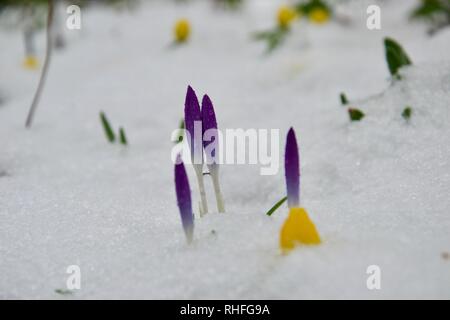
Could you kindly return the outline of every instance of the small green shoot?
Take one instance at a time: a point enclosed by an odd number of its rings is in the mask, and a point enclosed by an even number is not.
[[[384,42],[385,48],[386,59],[390,73],[394,78],[401,79],[400,75],[398,73],[399,69],[404,66],[411,65],[412,63],[410,59],[402,47],[394,40],[389,38],[385,38]]]
[[[109,121],[106,116],[105,112],[100,112],[100,117],[103,128],[107,139],[110,143],[114,143],[116,140],[116,136]],[[128,141],[125,132],[125,128],[121,127],[120,126],[118,135],[119,143],[125,146],[129,145],[128,144]]]
[[[178,141],[177,139],[176,143],[181,143],[183,140],[183,135],[185,127],[184,119],[181,119],[180,122],[179,126]]]
[[[120,127],[119,130],[119,140],[121,144],[126,146],[128,143],[124,128],[122,127]]]
[[[348,105],[348,100],[345,94],[346,93],[342,93],[341,92],[340,97],[341,104],[345,106],[346,105]]]
[[[401,115],[402,115],[403,118],[407,121],[409,121],[411,117],[412,113],[412,108],[408,106],[403,110],[403,111]]]
[[[55,293],[62,295],[72,295],[73,293],[73,291],[66,289],[55,289],[55,291],[54,289]]]
[[[110,143],[113,143],[116,139],[114,132],[112,129],[110,124],[104,112],[100,112],[100,116],[103,127],[107,138]]]
[[[284,197],[275,204],[266,214],[267,216],[271,216],[287,199],[287,196]]]
[[[256,40],[266,41],[267,42],[267,46],[266,53],[270,53],[278,47],[284,40],[286,35],[289,31],[289,30],[278,27],[273,30],[263,31],[254,33],[253,38]]]
[[[355,108],[349,108],[348,110],[349,116],[351,121],[360,121],[363,117],[364,119],[365,114],[360,110]]]

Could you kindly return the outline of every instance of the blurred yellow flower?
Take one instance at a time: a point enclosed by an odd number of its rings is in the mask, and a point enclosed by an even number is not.
[[[293,8],[286,6],[281,6],[278,11],[277,16],[278,26],[284,29],[288,29],[293,21],[297,18],[297,12]]]
[[[317,230],[314,224],[309,217],[308,214],[304,208],[291,208],[288,217],[285,221],[281,230],[280,235],[280,247],[282,251],[286,253],[288,251],[294,249],[297,245],[301,244],[308,245],[316,245],[321,243],[321,240]]]
[[[180,19],[175,23],[174,30],[174,34],[176,42],[181,43],[187,41],[190,35],[191,31],[191,27],[189,21],[186,19]]]
[[[30,55],[28,57],[27,55],[23,62],[23,67],[30,70],[34,70],[38,68],[39,67],[39,63],[37,57]]]
[[[327,22],[329,20],[330,16],[329,12],[326,10],[322,8],[315,8],[314,10],[313,8],[309,14],[309,20],[314,23],[317,24],[323,24]]]

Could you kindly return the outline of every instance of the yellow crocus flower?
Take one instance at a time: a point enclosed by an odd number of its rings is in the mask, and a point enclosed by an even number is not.
[[[191,27],[189,21],[186,19],[180,19],[175,23],[174,30],[174,34],[176,42],[181,43],[187,41],[190,35],[191,31]]]
[[[322,8],[315,8],[314,10],[313,8],[309,14],[309,19],[312,23],[319,24],[323,24],[327,22],[330,18],[330,15],[328,11]]]
[[[293,8],[286,6],[281,6],[278,11],[277,16],[278,26],[284,29],[288,29],[293,21],[297,18],[297,13]]]
[[[23,62],[23,67],[30,70],[34,70],[38,68],[39,67],[39,63],[38,58],[32,55],[28,55],[30,56],[26,56]]]

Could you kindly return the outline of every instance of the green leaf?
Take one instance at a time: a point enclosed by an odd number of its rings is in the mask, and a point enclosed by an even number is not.
[[[348,110],[349,116],[351,121],[360,121],[363,117],[364,119],[365,114],[360,110],[355,108],[349,108]]]
[[[128,145],[128,142],[126,136],[125,131],[121,126],[119,129],[119,139],[121,144],[124,145]]]
[[[346,105],[348,104],[348,100],[345,94],[346,93],[341,93],[340,96],[340,100],[342,105]]]
[[[402,115],[403,118],[407,121],[411,118],[412,112],[412,108],[408,106],[403,110],[403,111],[401,115]]]
[[[411,65],[412,63],[410,59],[402,47],[394,40],[389,38],[385,38],[384,42],[385,48],[386,59],[388,66],[390,72],[392,76],[399,78],[398,70],[402,67],[407,65]]]
[[[109,142],[112,143],[114,142],[116,138],[113,130],[112,129],[110,124],[104,112],[100,112],[100,116],[101,120],[104,130],[106,136]]]
[[[275,204],[266,214],[266,215],[271,216],[283,203],[287,200],[287,196],[284,197]]]

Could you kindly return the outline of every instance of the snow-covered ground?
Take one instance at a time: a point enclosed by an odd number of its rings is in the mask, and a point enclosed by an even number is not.
[[[382,1],[382,31],[369,31],[366,27],[366,7],[371,2],[359,1],[340,6],[338,11],[352,18],[352,25],[344,26],[334,22],[319,27],[301,21],[286,44],[269,56],[263,55],[265,44],[251,41],[250,33],[273,26],[273,15],[281,1],[253,0],[241,12],[222,12],[205,1],[177,5],[171,1],[146,1],[134,11],[120,13],[110,9],[94,8],[82,13],[82,30],[68,32],[68,48],[54,55],[47,85],[31,131],[24,128],[24,120],[40,74],[22,69],[23,46],[20,32],[0,30],[0,150],[0,298],[275,298],[295,299],[312,298],[450,298],[450,260],[443,258],[450,249],[450,29],[428,38],[425,25],[408,22],[408,14],[417,1]],[[181,120],[187,84],[193,85],[199,95],[206,93],[213,99],[220,128],[277,128],[281,130],[280,150],[289,126],[296,128],[302,159],[302,200],[324,241],[319,247],[300,247],[287,256],[281,255],[278,246],[279,230],[288,212],[285,205],[269,218],[264,214],[285,192],[283,167],[276,176],[261,176],[257,165],[224,165],[221,172],[227,214],[211,213],[196,221],[194,243],[188,247],[183,234],[174,192],[170,134]],[[404,80],[391,86],[382,41],[386,35],[399,40],[415,63],[402,71]],[[124,125],[130,142],[128,149],[106,142],[98,115],[103,109],[116,129]],[[177,17],[188,17],[194,27],[191,42],[179,48],[170,47],[172,26]],[[82,288],[67,296],[54,292],[65,287],[67,266],[76,264],[81,268]],[[367,114],[360,123],[350,123],[345,108],[340,105],[338,95],[344,90],[353,105]],[[381,269],[381,290],[367,290],[367,266],[378,265]],[[409,124],[400,115],[406,104],[414,110]],[[192,168],[188,167],[195,203],[199,197]],[[211,183],[207,180],[210,208],[216,209]],[[40,58],[44,51],[44,34],[38,36]]]

